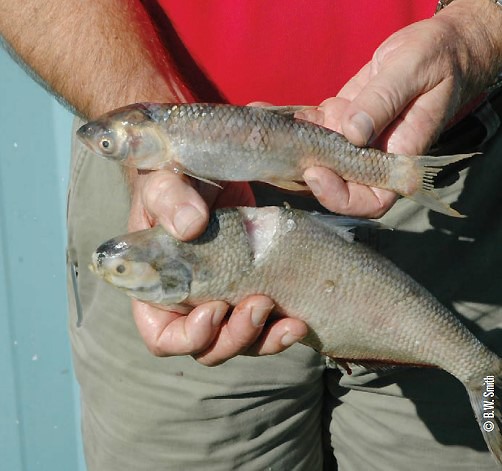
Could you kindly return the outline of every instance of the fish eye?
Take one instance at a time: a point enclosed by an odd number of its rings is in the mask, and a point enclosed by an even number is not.
[[[113,142],[111,138],[109,137],[102,137],[99,142],[99,146],[103,152],[107,153],[111,153],[113,150]]]
[[[114,275],[115,275],[122,276],[120,275],[126,276],[130,274],[130,266],[128,262],[126,260],[122,259],[116,259],[109,267],[109,268]]]

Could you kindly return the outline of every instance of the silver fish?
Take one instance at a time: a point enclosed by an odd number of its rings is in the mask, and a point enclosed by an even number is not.
[[[309,213],[284,207],[223,209],[212,213],[207,230],[197,239],[190,242],[181,242],[168,235],[160,226],[114,238],[100,246],[93,255],[92,271],[133,298],[184,312],[185,308],[212,300],[223,300],[234,305],[250,294],[264,294],[274,300],[277,314],[300,318],[308,324],[309,332],[303,343],[341,362],[398,364],[440,367],[462,382],[468,392],[475,415],[481,427],[485,440],[498,462],[502,463],[501,415],[498,409],[489,417],[483,414],[483,393],[486,389],[485,378],[492,378],[494,395],[502,382],[502,360],[478,341],[458,320],[426,290],[391,262],[362,244],[354,241],[350,229],[359,224],[358,220]]]
[[[210,183],[214,180],[231,181],[260,181],[291,190],[308,190],[303,181],[303,173],[308,167],[319,166],[329,168],[346,180],[394,191],[438,212],[458,217],[460,214],[438,199],[433,190],[433,179],[443,166],[469,157],[475,154],[463,154],[439,157],[427,156],[409,156],[387,153],[371,148],[360,148],[351,144],[341,134],[321,126],[293,117],[294,112],[303,107],[272,107],[262,108],[225,105],[195,104],[169,104],[139,103],[114,110],[82,126],[77,132],[78,137],[95,153],[128,166],[144,169],[168,168]]]

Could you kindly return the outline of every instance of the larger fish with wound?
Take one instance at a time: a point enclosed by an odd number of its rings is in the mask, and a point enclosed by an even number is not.
[[[458,320],[427,291],[391,262],[362,244],[352,240],[351,226],[372,223],[275,207],[224,209],[212,213],[206,231],[194,241],[182,242],[169,235],[161,226],[113,238],[101,245],[92,256],[92,271],[130,296],[149,303],[181,311],[210,300],[223,300],[234,305],[248,295],[263,294],[274,300],[277,314],[299,318],[308,324],[309,331],[304,343],[344,364],[348,363],[399,364],[442,368],[457,378],[465,386],[485,440],[498,462],[502,464],[502,436],[500,432],[501,419],[497,397],[502,377],[502,360],[477,340]],[[495,408],[490,418],[484,415],[483,406],[486,376],[493,378]]]

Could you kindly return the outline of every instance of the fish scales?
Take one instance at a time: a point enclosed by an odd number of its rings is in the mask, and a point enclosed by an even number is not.
[[[205,104],[172,104],[138,103],[114,110],[83,126],[77,132],[78,137],[92,150],[99,155],[139,169],[170,169],[216,185],[215,181],[261,181],[291,190],[306,190],[303,174],[308,167],[317,166],[328,168],[346,180],[393,191],[410,198],[436,211],[457,217],[461,215],[438,199],[433,190],[433,178],[443,166],[469,157],[474,154],[435,157],[427,156],[409,156],[383,152],[376,149],[355,147],[342,135],[332,130],[304,120],[294,118],[292,111],[300,107],[251,107]]]
[[[250,242],[242,220],[242,212],[228,210],[219,212],[208,224],[219,226],[220,236],[205,244],[197,244],[196,254],[206,266],[212,266],[210,285],[198,284],[186,301],[197,304],[213,299],[216,292],[233,305],[247,295],[261,293],[271,297],[282,313],[305,320],[313,331],[308,341],[318,350],[338,358],[388,360],[406,363],[436,365],[448,370],[464,382],[471,380],[480,367],[492,368],[498,358],[483,347],[484,356],[474,355],[481,344],[435,298],[387,259],[361,245],[333,235],[333,231],[307,213],[283,209],[272,209],[269,216],[275,227],[265,254],[260,254],[260,260],[256,264],[252,255],[247,258],[249,264],[243,271],[241,262],[234,266],[235,259],[225,253],[249,255]],[[287,220],[293,220],[297,227],[291,231],[287,228]],[[326,281],[332,281],[335,287],[332,291],[325,289]],[[306,253],[303,246],[308,235],[310,250]],[[233,290],[228,290],[228,279],[234,283]],[[444,346],[445,338],[449,333],[448,346]],[[239,237],[234,236],[236,228],[240,229]],[[260,210],[247,210],[259,214]]]
[[[152,108],[152,118],[163,126],[169,141],[169,150],[189,172],[209,179],[238,180],[276,178],[279,173],[284,180],[302,180],[303,171],[311,166],[323,166],[331,169],[348,180],[362,181],[370,185],[390,185],[392,158],[389,154],[373,149],[361,149],[351,144],[340,134],[321,126],[285,116],[258,108],[215,105],[190,104],[186,105],[176,105],[167,109],[163,107]],[[267,170],[262,164],[273,160],[272,169]],[[291,161],[296,161],[299,165],[291,166]],[[231,156],[234,166],[228,161]]]
[[[313,332],[309,340],[317,350],[338,358],[388,360],[412,364],[425,364],[436,365],[451,372],[463,382],[471,380],[480,367],[492,368],[497,357],[486,349],[429,293],[391,262],[361,244],[350,242],[339,236],[333,237],[333,230],[322,221],[327,216],[314,216],[299,211],[275,208],[263,210],[250,208],[244,211],[222,210],[212,214],[207,231],[195,241],[179,244],[180,256],[197,260],[192,265],[194,271],[190,293],[184,301],[195,305],[214,299],[221,299],[235,304],[250,294],[262,294],[272,297],[280,312],[307,321]],[[255,253],[242,217],[256,231],[263,231],[258,237],[266,237],[268,242]],[[484,354],[482,358],[472,353],[480,347]],[[162,234],[167,244],[172,244],[170,235]],[[333,282],[334,289],[326,290],[326,282]],[[289,229],[287,223],[293,219],[295,229]],[[304,250],[307,237],[310,250]],[[271,228],[261,229],[262,224],[268,224]],[[266,223],[258,220],[266,214]],[[445,335],[449,343],[445,346]]]
[[[357,225],[356,220],[316,214],[283,208],[253,208],[221,209],[211,214],[206,231],[194,241],[179,242],[159,227],[117,237],[100,246],[93,255],[92,271],[135,298],[171,309],[187,304],[191,306],[218,299],[234,305],[250,294],[265,294],[274,301],[276,313],[302,319],[308,326],[308,333],[303,343],[340,361],[390,363],[439,367],[453,375],[465,385],[486,442],[497,460],[502,463],[501,415],[497,405],[491,432],[484,427],[483,405],[484,377],[493,376],[498,395],[502,380],[502,360],[482,344],[442,305],[426,290],[391,262],[362,244],[353,241],[348,232],[350,225]]]

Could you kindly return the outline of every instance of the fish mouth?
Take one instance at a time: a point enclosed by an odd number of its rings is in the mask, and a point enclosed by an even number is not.
[[[98,130],[98,129],[95,123],[91,122],[88,123],[83,125],[76,131],[77,138],[78,137],[82,142],[86,143],[95,135]]]
[[[103,270],[101,267],[102,263],[102,257],[98,252],[94,252],[92,256],[92,263],[88,265],[89,270],[94,274],[102,278],[105,278]]]
[[[110,274],[97,266],[93,263],[92,263],[88,265],[89,270],[95,275],[102,279],[103,280],[113,285],[114,284],[112,281]]]
[[[83,125],[76,131],[76,135],[79,140],[91,151],[99,156],[104,157],[108,157],[99,147],[97,143],[100,139],[106,132],[106,128],[98,122],[92,121]]]
[[[76,135],[79,141],[93,153],[103,157],[103,156],[95,146],[95,138],[97,130],[97,126],[92,123],[87,123],[79,128],[76,132]]]

